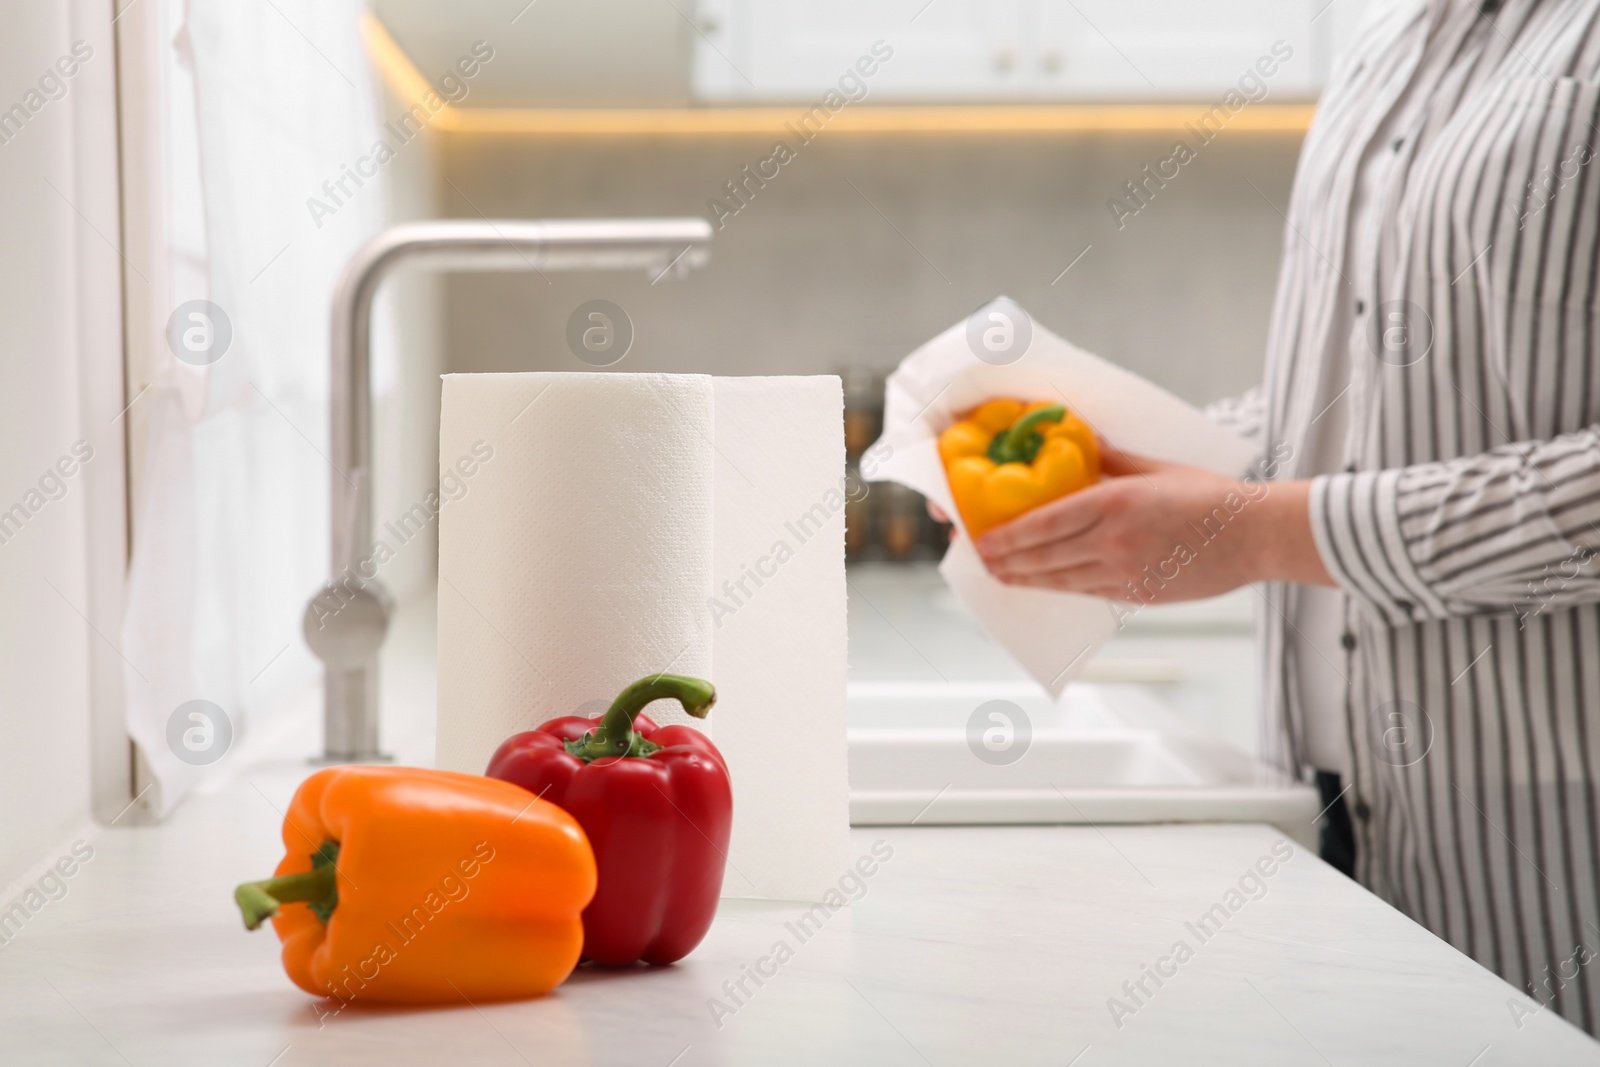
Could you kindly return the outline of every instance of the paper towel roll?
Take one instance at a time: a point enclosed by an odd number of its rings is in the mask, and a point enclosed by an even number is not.
[[[709,677],[719,689],[718,705],[704,724],[727,760],[734,791],[734,821],[723,894],[814,901],[836,887],[849,865],[845,699],[846,665],[842,393],[836,376],[739,378],[667,375],[530,373],[445,376],[441,427],[441,482],[457,489],[441,512],[437,762],[448,769],[480,774],[502,740],[560,714],[599,714],[623,685],[656,669]],[[659,722],[684,720],[674,704],[659,700],[647,712]]]
[[[457,500],[444,490],[439,529],[438,767],[481,774],[495,748],[510,735],[562,714],[599,714],[624,685],[655,670],[712,677],[712,645],[706,610],[713,570],[714,402],[709,376],[605,373],[511,373],[444,376],[440,435],[442,483],[464,487]],[[648,713],[659,722],[688,721],[671,702],[656,702]]]

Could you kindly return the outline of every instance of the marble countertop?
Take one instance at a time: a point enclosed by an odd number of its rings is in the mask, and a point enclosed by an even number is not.
[[[0,1064],[293,1066],[315,1064],[617,1064],[671,1067],[718,1064],[1028,1065],[1195,1064],[1438,1064],[1456,1067],[1600,1063],[1600,1046],[1273,831],[1261,826],[862,828],[851,835],[860,870],[841,873],[841,891],[857,899],[835,911],[786,903],[726,901],[706,942],[676,967],[604,973],[583,967],[552,995],[530,1002],[401,1010],[329,1005],[298,992],[281,973],[275,937],[244,932],[231,902],[232,885],[271,870],[282,811],[304,767],[259,768],[215,794],[194,798],[163,826],[107,830],[88,840],[60,899],[47,901],[0,949]]]

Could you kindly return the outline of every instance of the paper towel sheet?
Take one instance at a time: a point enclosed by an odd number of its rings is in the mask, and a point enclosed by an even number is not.
[[[937,436],[963,414],[992,398],[1057,399],[1078,413],[1105,439],[1133,453],[1239,475],[1256,459],[1253,447],[1196,409],[1140,377],[1085,352],[1047,330],[1009,299],[1001,296],[912,353],[887,380],[884,431],[874,450],[880,457],[873,478],[900,482],[930,498],[961,526],[937,450]],[[952,543],[939,570],[954,592],[990,635],[1056,698],[1116,628],[1116,617],[1108,601],[1072,594],[1007,586],[991,576],[964,533]],[[968,321],[987,321],[991,311],[1031,323],[1032,339],[1024,355],[1013,364],[995,365],[978,359],[968,342]]]
[[[596,373],[447,374],[443,384],[440,439],[442,487],[453,472],[466,491],[443,506],[440,521],[437,764],[444,769],[479,774],[505,738],[561,715],[601,713],[625,684],[659,670],[713,678],[711,633],[705,618],[712,571],[714,403],[709,376]],[[690,721],[672,702],[655,702],[648,713],[659,722]],[[480,455],[486,446],[493,453],[466,478],[456,464]]]
[[[842,389],[837,376],[714,378],[716,409],[715,541],[711,613],[718,698],[715,741],[729,762],[735,801],[729,873],[724,878],[723,895],[818,901],[849,868],[846,730],[846,591],[844,557],[845,456],[842,435]]]

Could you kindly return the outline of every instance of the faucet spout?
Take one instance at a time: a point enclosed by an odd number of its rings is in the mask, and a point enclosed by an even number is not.
[[[705,262],[709,255],[711,224],[699,218],[569,220],[435,220],[398,225],[381,232],[353,255],[336,283],[332,308],[330,458],[336,471],[331,480],[330,579],[308,602],[302,626],[309,647],[325,663],[325,760],[332,763],[383,760],[379,744],[377,659],[392,611],[392,599],[372,574],[362,573],[372,541],[371,315],[375,293],[391,269],[402,263],[421,263],[441,271],[515,271],[644,270],[654,279],[670,273],[681,275]]]

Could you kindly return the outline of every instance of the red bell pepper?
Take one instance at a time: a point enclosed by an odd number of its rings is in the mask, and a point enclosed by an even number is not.
[[[668,964],[684,957],[701,941],[715,916],[731,829],[732,795],[726,764],[714,745],[700,731],[681,725],[660,727],[639,712],[654,699],[675,698],[691,716],[703,719],[716,699],[712,683],[686,676],[663,674],[642,679],[625,688],[601,718],[562,717],[510,738],[494,753],[485,774],[521,786],[573,815],[589,838],[598,868],[598,889],[582,916],[584,935],[583,958],[605,965]]]

